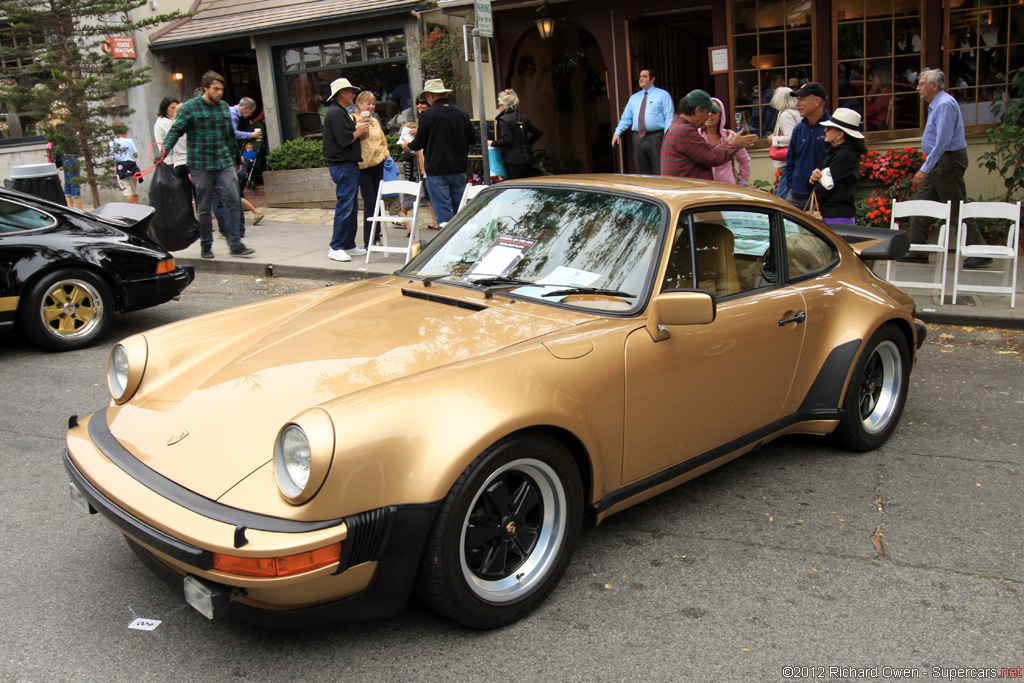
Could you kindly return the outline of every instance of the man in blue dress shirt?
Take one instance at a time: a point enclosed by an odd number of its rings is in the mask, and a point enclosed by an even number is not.
[[[614,132],[611,143],[613,148],[620,143],[622,135],[628,130],[633,130],[633,156],[636,173],[651,175],[660,175],[660,150],[664,134],[673,121],[675,110],[670,94],[654,85],[655,77],[653,70],[646,68],[640,71],[638,79],[641,89],[630,97],[619,123]]]
[[[914,200],[953,201],[950,232],[950,238],[954,239],[957,233],[958,202],[966,199],[965,171],[968,164],[964,123],[959,105],[954,98],[945,91],[945,76],[941,70],[933,69],[921,72],[917,88],[928,107],[928,116],[922,139],[922,150],[926,157],[924,164],[911,180],[916,190]],[[932,220],[921,217],[912,217],[909,233],[911,243],[929,243],[927,226]],[[967,226],[966,245],[987,244],[972,219]],[[965,268],[979,268],[992,264],[991,258],[970,257],[964,260]],[[928,263],[928,254],[921,252],[911,252],[900,260],[906,262]]]

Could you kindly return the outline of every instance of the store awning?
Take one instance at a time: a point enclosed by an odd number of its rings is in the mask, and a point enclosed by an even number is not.
[[[155,50],[213,42],[230,38],[278,32],[321,24],[327,21],[349,21],[400,13],[424,4],[422,0],[197,0],[192,8],[193,16],[175,22],[150,36],[150,49]]]

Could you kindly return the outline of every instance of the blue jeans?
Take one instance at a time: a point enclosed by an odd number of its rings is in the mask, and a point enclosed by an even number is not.
[[[428,176],[425,181],[431,204],[439,227],[452,219],[460,203],[466,187],[466,173]]]
[[[777,196],[780,198],[787,198],[789,191],[789,184],[784,173],[780,175],[777,190]]]
[[[242,246],[240,235],[240,203],[238,199],[237,173],[234,166],[227,166],[219,170],[205,170],[190,166],[191,177],[196,196],[201,246],[212,247],[213,241],[211,212],[213,196],[215,193],[223,206],[225,219],[223,226],[230,249],[234,251]]]
[[[330,245],[331,250],[346,250],[356,248],[355,239],[358,223],[357,219],[358,207],[357,195],[359,186],[360,172],[356,163],[344,163],[329,166],[329,171],[332,179],[336,184],[336,192],[337,200],[332,239]]]

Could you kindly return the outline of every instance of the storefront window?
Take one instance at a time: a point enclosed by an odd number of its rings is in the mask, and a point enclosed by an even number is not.
[[[0,60],[0,72],[6,75],[0,79],[0,145],[27,143],[26,137],[37,141],[43,133],[42,124],[37,113],[16,112],[10,111],[15,107],[3,97],[6,90],[16,85],[26,87],[39,83],[44,83],[46,79],[38,71],[34,71],[36,61],[31,55],[37,45],[42,47],[45,43],[41,34],[27,39],[27,44],[20,44],[13,31],[5,24],[0,24],[0,50],[5,54]]]
[[[836,92],[833,106],[849,108],[861,114],[865,132],[917,129],[922,125],[920,97],[916,91],[917,78],[922,66],[922,0],[834,0],[833,5],[836,50],[838,58],[833,80]]]
[[[745,130],[765,137],[773,132],[778,113],[769,104],[775,88],[785,85],[796,88],[813,77],[813,37],[812,0],[732,0],[732,82],[734,110]],[[730,121],[730,127],[736,128],[736,121]]]
[[[947,91],[960,103],[965,125],[990,124],[996,121],[991,105],[996,96],[1006,96],[1009,72],[1024,65],[1024,6],[1017,0],[953,0],[947,6],[948,27],[947,72]]]
[[[286,102],[283,132],[287,140],[320,132],[325,99],[329,96],[330,82],[343,76],[360,89],[373,91],[378,99],[377,113],[384,121],[387,106],[382,102],[400,85],[408,81],[404,33],[393,33],[328,43],[285,48],[280,53],[280,63],[284,73]]]

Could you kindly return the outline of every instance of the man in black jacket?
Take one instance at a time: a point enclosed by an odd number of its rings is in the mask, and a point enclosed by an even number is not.
[[[427,189],[432,207],[440,228],[452,218],[461,201],[466,185],[468,149],[477,136],[468,114],[445,96],[452,90],[446,89],[439,78],[426,81],[423,91],[430,105],[420,118],[417,135],[408,146],[413,151],[423,150]]]
[[[365,255],[365,250],[356,247],[355,239],[358,223],[357,217],[358,207],[357,199],[359,178],[358,163],[362,160],[360,141],[369,135],[369,124],[365,122],[355,123],[346,108],[352,105],[359,89],[351,85],[347,78],[339,78],[332,82],[328,108],[325,115],[323,127],[323,153],[332,179],[336,184],[337,202],[329,258],[338,261],[351,261],[351,255]]]

